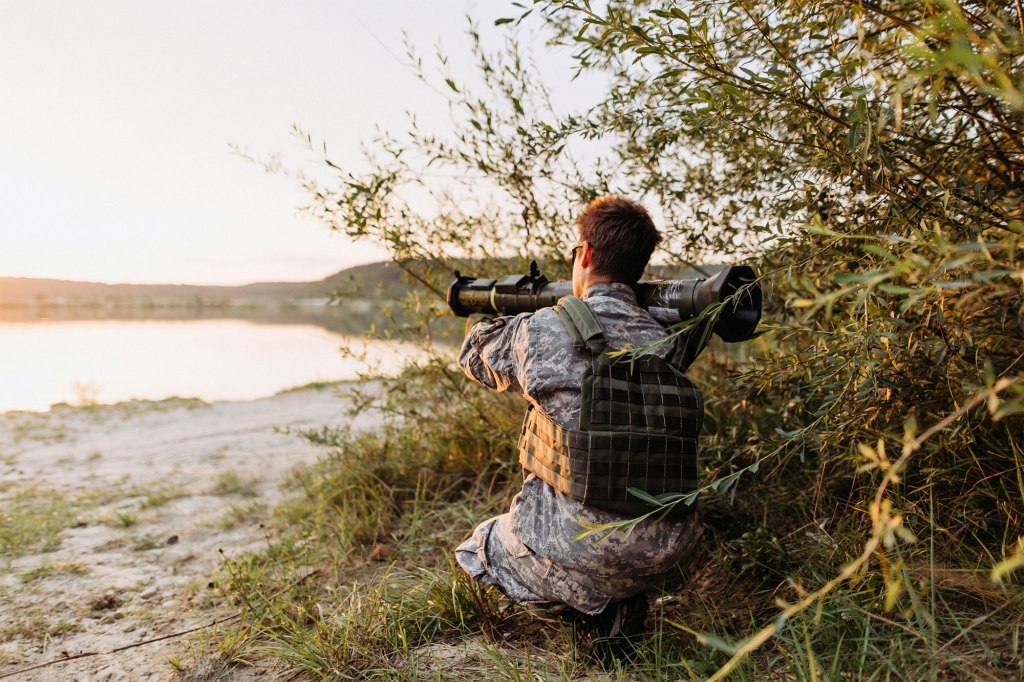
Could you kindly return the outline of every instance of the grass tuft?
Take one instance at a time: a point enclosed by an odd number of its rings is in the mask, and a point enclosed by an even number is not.
[[[59,492],[28,488],[16,492],[5,499],[0,507],[0,558],[12,558],[33,552],[46,552],[55,550],[60,544],[60,532],[74,523],[75,519],[71,505]]]
[[[71,561],[50,561],[48,558],[35,567],[24,571],[19,574],[19,578],[22,583],[31,583],[55,576],[62,575],[72,575],[76,576],[85,575],[91,572],[91,568],[83,563]]]
[[[227,530],[245,524],[249,524],[257,522],[265,518],[267,511],[267,503],[261,500],[251,500],[247,502],[239,505],[232,505],[228,512],[222,518],[220,522],[221,528]]]
[[[212,492],[217,495],[236,495],[244,497],[255,497],[259,495],[258,485],[262,479],[257,476],[243,476],[232,470],[228,470],[219,474],[214,485]]]

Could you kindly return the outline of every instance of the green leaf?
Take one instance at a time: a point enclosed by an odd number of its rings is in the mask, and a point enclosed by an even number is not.
[[[998,563],[993,567],[990,578],[993,583],[1000,583],[1004,577],[1017,570],[1024,567],[1024,551],[1018,547],[1017,551],[1011,556]]]
[[[661,502],[655,497],[643,490],[635,488],[628,488],[626,492],[641,500],[655,506],[661,506]]]
[[[698,640],[704,645],[730,655],[734,654],[738,648],[737,644],[730,643],[718,636],[707,632],[698,634]]]

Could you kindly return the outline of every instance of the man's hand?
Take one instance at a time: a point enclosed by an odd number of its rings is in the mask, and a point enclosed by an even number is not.
[[[492,314],[473,313],[468,316],[466,322],[464,330],[464,336],[468,336],[472,327],[479,323],[488,323],[493,321],[496,316]]]

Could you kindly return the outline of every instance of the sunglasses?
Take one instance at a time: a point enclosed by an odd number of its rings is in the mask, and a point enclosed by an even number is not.
[[[575,262],[577,252],[587,243],[584,241],[576,245],[571,249],[569,262]]]

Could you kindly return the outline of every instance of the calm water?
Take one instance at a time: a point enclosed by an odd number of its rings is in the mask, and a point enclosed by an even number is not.
[[[194,321],[80,321],[0,323],[0,410],[44,410],[56,402],[80,403],[90,401],[110,403],[136,398],[159,399],[171,396],[196,397],[209,401],[254,399],[309,382],[351,379],[368,366],[361,360],[343,357],[338,348],[345,344],[365,353],[365,360],[378,363],[380,371],[395,372],[416,350],[393,342],[371,342],[335,334],[313,325],[264,324],[238,320],[198,320]]]

